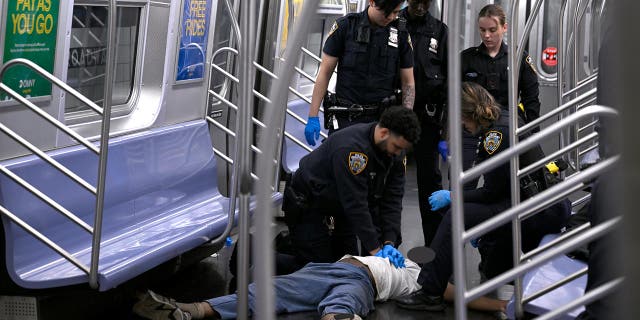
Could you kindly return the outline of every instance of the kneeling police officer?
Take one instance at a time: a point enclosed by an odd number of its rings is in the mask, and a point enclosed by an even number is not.
[[[290,233],[294,253],[299,268],[310,262],[329,262],[337,260],[345,254],[389,257],[391,262],[398,267],[404,266],[404,258],[396,248],[401,242],[400,226],[405,177],[405,150],[415,144],[420,135],[420,125],[416,116],[411,110],[398,106],[386,109],[378,123],[357,124],[339,131],[328,137],[322,145],[300,160],[299,168],[292,177],[289,185],[285,190],[283,208]]]

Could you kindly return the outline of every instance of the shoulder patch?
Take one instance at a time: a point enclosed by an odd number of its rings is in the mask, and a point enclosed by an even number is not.
[[[533,63],[533,61],[530,55],[526,55],[528,56],[524,59],[531,68],[536,75],[538,74],[536,69]]]
[[[357,175],[361,173],[366,168],[368,160],[368,156],[365,154],[361,152],[350,152],[348,160],[349,164],[349,168],[352,174]]]
[[[329,37],[338,29],[338,25],[337,21],[334,21],[334,22],[329,32],[328,37]]]
[[[483,144],[485,151],[490,155],[492,155],[498,149],[501,144],[502,140],[502,133],[498,131],[492,130],[485,135],[485,136]]]
[[[402,162],[404,167],[404,172],[406,175],[407,160],[407,156],[405,155]]]

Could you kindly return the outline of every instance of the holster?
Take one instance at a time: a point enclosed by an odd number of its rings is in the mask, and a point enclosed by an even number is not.
[[[294,189],[289,182],[285,188],[283,196],[282,210],[284,211],[285,215],[285,221],[287,225],[296,224],[302,215],[308,208],[308,200],[307,195]]]

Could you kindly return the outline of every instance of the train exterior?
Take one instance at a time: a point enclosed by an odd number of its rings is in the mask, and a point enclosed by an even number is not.
[[[230,236],[248,242],[249,226],[257,230],[256,259],[271,262],[271,222],[281,215],[282,188],[287,177],[298,168],[298,160],[316,147],[305,144],[304,129],[323,44],[336,18],[366,9],[369,0],[290,0],[268,1],[212,0],[0,0],[0,215],[0,319],[49,319],[37,312],[37,299],[75,288],[107,293],[129,285],[132,280],[168,264],[170,270],[219,253]],[[568,164],[562,186],[521,202],[518,188],[512,189],[513,207],[480,227],[465,231],[461,220],[453,220],[457,233],[453,255],[464,257],[465,239],[491,230],[489,224],[520,223],[525,217],[565,195],[572,200],[576,212],[591,198],[586,183],[618,162],[618,154],[598,155],[600,117],[617,117],[616,109],[597,105],[598,58],[609,4],[604,0],[453,1],[432,0],[430,13],[450,25],[450,72],[459,71],[459,50],[480,44],[476,14],[485,4],[496,3],[507,9],[510,47],[528,50],[540,84],[541,118],[534,124],[513,130],[513,138],[540,125],[540,130],[530,140],[540,143],[548,156],[535,164],[539,167],[561,156]],[[594,239],[620,225],[619,217],[603,225],[582,227],[572,235],[545,238],[550,244],[530,255],[515,249],[516,267],[502,276],[475,287],[458,286],[455,296],[460,302],[514,283],[514,293],[507,313],[512,317],[547,313],[547,317],[573,318],[601,293],[584,294],[587,263],[571,261],[562,254],[582,242]],[[514,161],[514,179],[518,179],[517,154],[527,147],[515,143],[508,155],[470,172],[476,176],[501,162]],[[249,245],[240,245],[239,294],[246,294]],[[451,163],[441,163],[442,170],[450,170],[449,185],[455,191],[465,179],[454,155]],[[254,273],[264,293],[271,292],[266,279],[274,271],[267,267]],[[469,284],[464,259],[456,259],[455,281]],[[402,253],[420,244],[421,231],[406,237]],[[450,103],[450,128],[459,127],[458,102]],[[458,302],[451,317],[467,319],[464,303]],[[617,278],[603,287],[604,295],[621,285]],[[555,263],[567,267],[561,271],[544,269]],[[449,77],[449,87],[459,86],[459,77]],[[460,91],[449,91],[450,101],[458,101]],[[513,77],[518,69],[516,60],[506,76]],[[453,133],[449,144],[460,145],[460,137]],[[454,203],[453,214],[460,218],[462,210]],[[549,271],[558,279],[543,282]],[[274,302],[267,297],[261,306]]]

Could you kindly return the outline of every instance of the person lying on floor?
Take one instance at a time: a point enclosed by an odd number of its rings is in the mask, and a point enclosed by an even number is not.
[[[310,263],[294,273],[275,277],[274,282],[276,297],[276,314],[318,310],[322,320],[345,319],[361,319],[374,309],[374,301],[384,301],[408,295],[421,289],[416,280],[421,269],[416,263],[408,259],[405,260],[406,268],[396,268],[388,259],[376,256],[363,257],[347,255],[335,263]],[[144,297],[132,307],[135,314],[148,319],[179,319],[183,320],[198,319],[236,319],[237,295],[233,294],[194,303],[180,303],[148,290]],[[507,302],[483,297],[468,304],[473,308],[492,311],[504,311]],[[251,283],[248,288],[249,315],[253,314],[255,306],[255,284]]]

